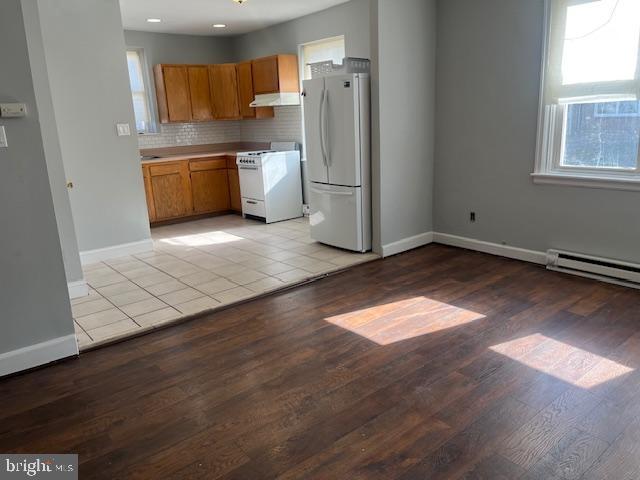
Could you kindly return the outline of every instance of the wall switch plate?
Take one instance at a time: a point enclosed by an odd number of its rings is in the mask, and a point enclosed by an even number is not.
[[[13,118],[22,117],[26,116],[27,112],[26,104],[22,103],[2,103],[0,106],[0,117],[5,118]]]
[[[117,128],[117,132],[118,136],[129,136],[131,135],[130,126],[128,123],[120,123],[116,125]]]
[[[9,146],[8,145],[5,128],[4,126],[0,126],[0,148],[6,148]]]

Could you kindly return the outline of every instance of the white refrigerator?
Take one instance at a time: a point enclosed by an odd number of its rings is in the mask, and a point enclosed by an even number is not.
[[[303,81],[304,115],[307,167],[308,171],[311,236],[316,241],[351,251],[364,252],[371,250],[371,177],[370,144],[370,79],[368,74],[344,74]]]

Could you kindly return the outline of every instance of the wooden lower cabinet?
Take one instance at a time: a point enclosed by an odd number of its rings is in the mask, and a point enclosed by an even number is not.
[[[149,220],[152,223],[156,221],[156,217],[155,206],[153,200],[152,191],[152,187],[150,174],[150,170],[148,165],[144,165],[142,169],[146,200],[148,210]]]
[[[242,212],[242,203],[241,198],[239,177],[237,168],[235,169],[229,169],[228,172],[229,183],[230,199],[230,203],[231,209],[237,212]]]
[[[196,159],[146,165],[142,167],[150,222],[154,223],[200,215],[226,212],[233,210],[241,213],[240,187],[235,157]]]
[[[150,179],[153,201],[153,205],[155,209],[155,221],[160,221],[182,217],[190,214],[193,210],[193,203],[191,195],[191,188],[189,176],[189,169],[188,162],[176,162],[152,165],[149,167]]]
[[[194,214],[200,214],[220,212],[230,210],[229,185],[225,159],[220,160],[190,161],[191,177],[191,186],[193,198],[193,210]]]

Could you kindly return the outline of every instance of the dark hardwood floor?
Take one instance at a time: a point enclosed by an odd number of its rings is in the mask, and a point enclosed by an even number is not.
[[[640,470],[640,292],[548,271],[538,266],[443,246],[432,245],[397,257],[360,266],[345,273],[158,332],[86,354],[76,359],[0,382],[0,452],[79,453],[81,478],[130,479],[463,479],[638,479]]]

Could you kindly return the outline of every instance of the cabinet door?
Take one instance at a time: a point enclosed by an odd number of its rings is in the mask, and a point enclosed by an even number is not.
[[[240,186],[238,171],[237,169],[229,169],[228,172],[229,189],[230,197],[230,205],[231,209],[237,212],[241,212],[242,208]]]
[[[213,119],[213,115],[209,80],[208,67],[204,66],[189,66],[188,73],[189,86],[192,114],[193,121],[205,121]]]
[[[252,62],[253,88],[255,94],[260,94],[277,93],[279,90],[278,65],[278,56],[272,56],[254,60]]]
[[[272,118],[275,116],[273,107],[261,107],[253,108],[249,106],[254,100],[255,96],[253,86],[253,79],[251,62],[245,62],[237,65],[238,86],[240,110],[242,118],[256,118],[260,119],[265,118]]]
[[[189,177],[188,162],[184,162],[158,165],[152,165],[149,167],[150,175],[150,180],[155,210],[155,220],[162,220],[176,218],[190,215],[193,210]]]
[[[151,179],[148,166],[144,165],[142,168],[144,184],[146,200],[148,211],[149,218],[150,222],[154,222],[156,219],[156,215],[154,203],[151,183]]]
[[[168,114],[168,120],[171,122],[186,122],[191,121],[192,117],[187,68],[184,66],[162,66]]]
[[[238,90],[238,94],[240,106],[240,113],[243,118],[255,118],[256,114],[256,109],[249,106],[254,99],[253,84],[251,68],[251,62],[245,62],[237,65]]]
[[[228,178],[226,169],[218,169],[214,170],[200,170],[191,172],[191,181],[193,196],[194,213],[199,214],[218,212],[229,210],[230,206]]]
[[[217,119],[236,119],[240,118],[240,109],[238,99],[238,87],[236,69],[236,64],[223,64],[221,65],[214,65],[209,67],[210,80],[214,117]]]

